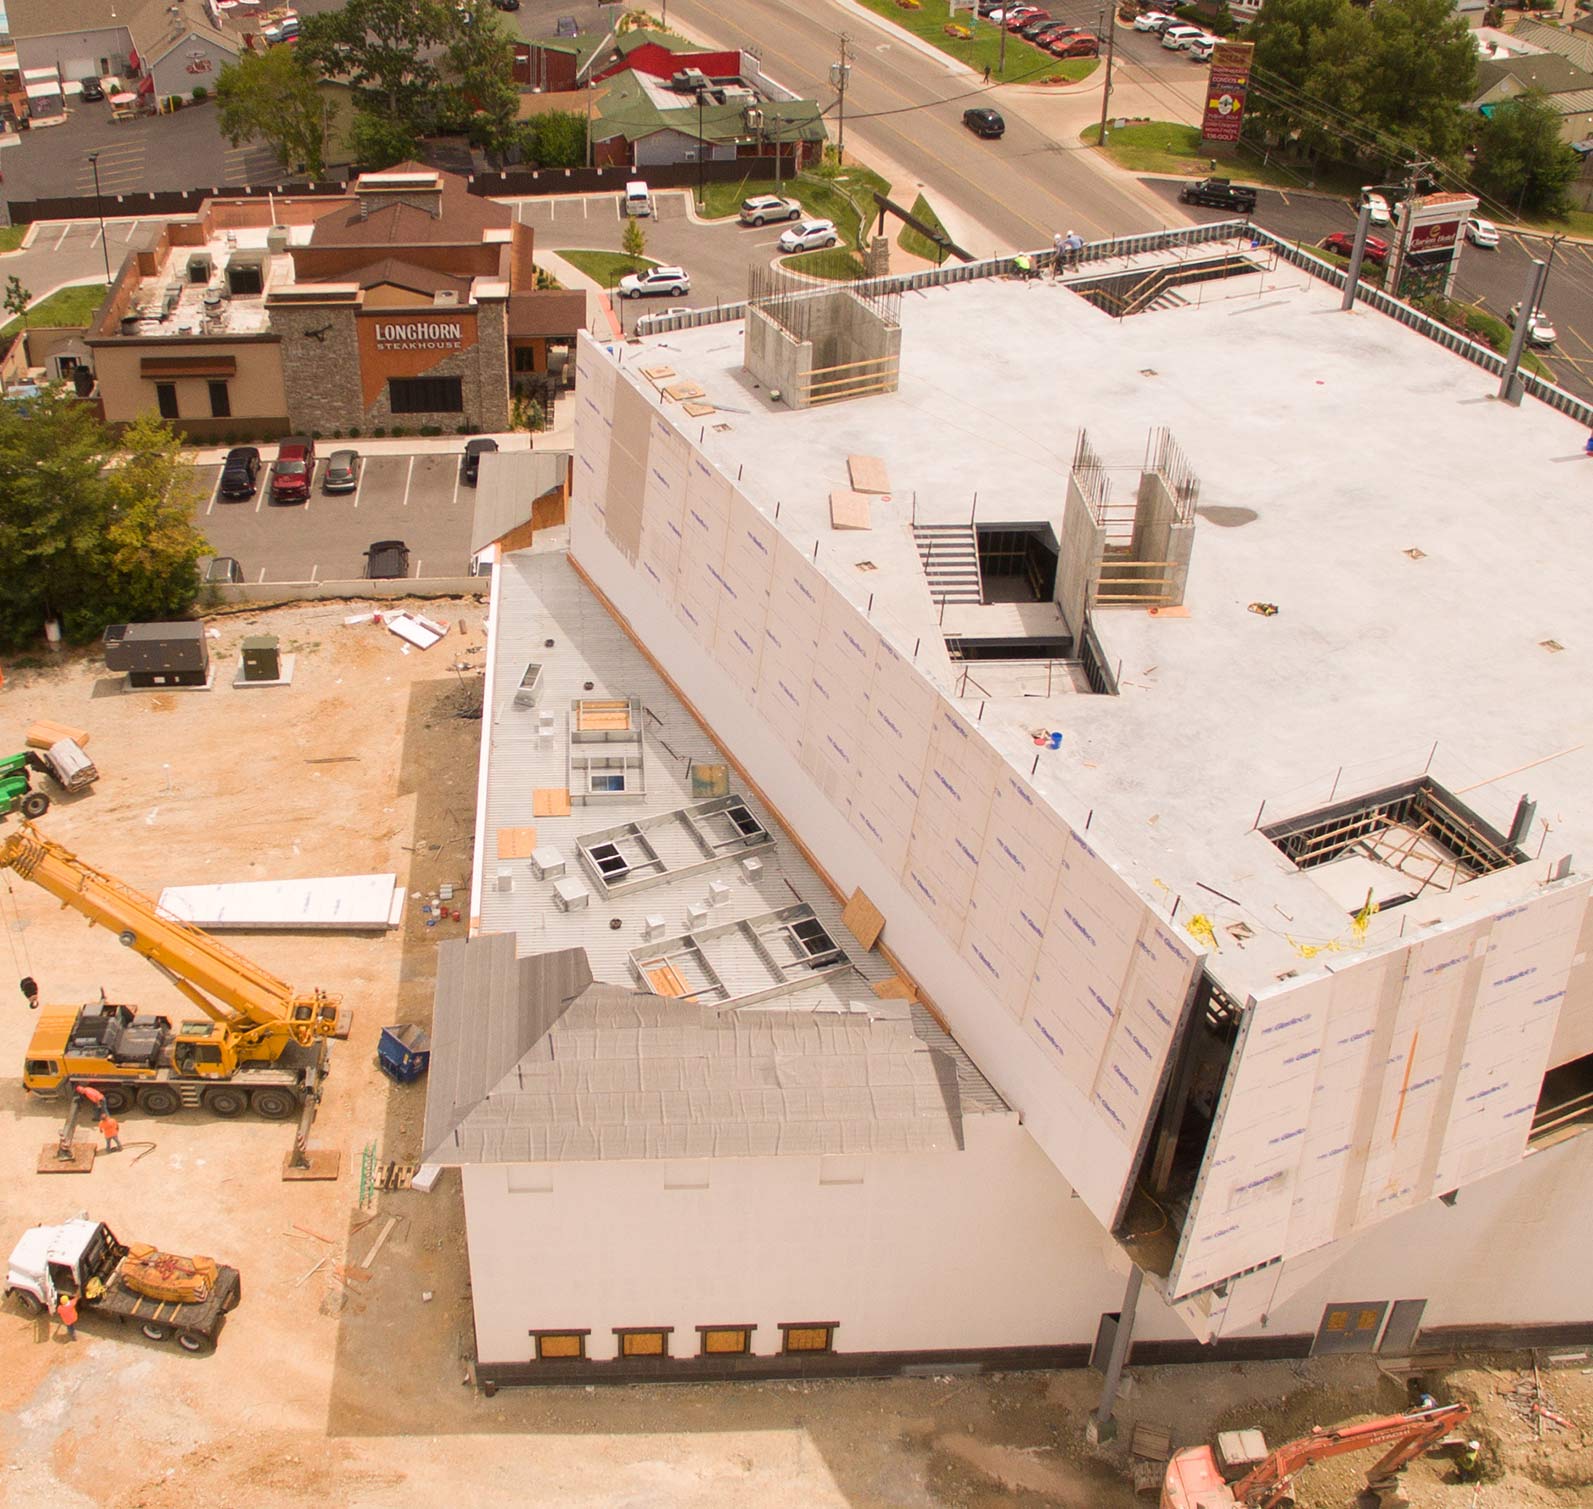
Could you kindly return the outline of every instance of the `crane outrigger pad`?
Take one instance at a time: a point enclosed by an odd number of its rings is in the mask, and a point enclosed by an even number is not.
[[[97,1145],[94,1141],[74,1140],[70,1146],[70,1156],[63,1156],[61,1143],[57,1141],[46,1143],[41,1149],[36,1170],[39,1174],[88,1173],[92,1171],[97,1151]]]
[[[334,1181],[340,1176],[342,1154],[338,1149],[305,1149],[301,1156],[296,1150],[290,1150],[283,1159],[282,1178],[283,1182],[304,1181]]]

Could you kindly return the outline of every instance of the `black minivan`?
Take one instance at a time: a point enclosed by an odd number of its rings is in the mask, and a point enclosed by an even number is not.
[[[228,452],[224,462],[220,483],[220,496],[225,499],[246,499],[255,496],[261,463],[260,452],[256,447],[235,447]]]

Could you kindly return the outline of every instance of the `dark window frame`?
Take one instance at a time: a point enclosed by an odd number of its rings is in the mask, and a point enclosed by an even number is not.
[[[389,377],[388,382],[388,406],[393,415],[407,414],[464,413],[463,378],[457,374],[413,377]]]
[[[208,390],[212,418],[232,417],[230,402],[230,389],[228,381],[224,379],[213,379],[208,382]]]
[[[670,1339],[674,1329],[672,1326],[649,1326],[614,1328],[618,1357],[623,1360],[631,1357],[650,1358],[670,1358]],[[662,1348],[657,1352],[645,1352],[631,1353],[626,1351],[627,1339],[636,1336],[658,1337]]]
[[[835,1347],[835,1333],[838,1328],[839,1322],[804,1321],[800,1322],[779,1323],[778,1328],[781,1332],[781,1355],[821,1355],[834,1353]],[[791,1343],[792,1332],[821,1331],[825,1333],[825,1344],[820,1347],[803,1346],[793,1347]]]
[[[175,382],[157,382],[155,386],[156,394],[156,404],[160,417],[170,420],[180,418],[180,410]]]
[[[528,1333],[532,1338],[535,1359],[539,1361],[587,1361],[587,1337],[591,1334],[590,1329],[563,1328],[534,1330]],[[547,1356],[544,1352],[544,1342],[554,1339],[562,1340],[573,1339],[577,1343],[578,1351],[576,1357],[560,1356]]]
[[[733,1324],[700,1325],[695,1328],[698,1334],[698,1356],[703,1357],[747,1356],[752,1354],[752,1339],[757,1327],[751,1323]],[[743,1345],[737,1350],[717,1348],[711,1351],[707,1347],[707,1337],[709,1333],[727,1333],[740,1332],[743,1338]]]

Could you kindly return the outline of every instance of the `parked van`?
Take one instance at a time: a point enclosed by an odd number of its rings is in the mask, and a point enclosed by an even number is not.
[[[642,180],[634,180],[627,183],[623,200],[623,213],[628,216],[646,217],[652,215],[652,199],[647,183]]]

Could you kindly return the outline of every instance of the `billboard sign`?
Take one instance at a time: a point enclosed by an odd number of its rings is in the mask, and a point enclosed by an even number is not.
[[[1238,142],[1250,76],[1253,45],[1249,43],[1221,42],[1214,48],[1211,57],[1202,123],[1202,140],[1208,142]]]
[[[1451,294],[1466,218],[1477,211],[1478,199],[1462,193],[1446,192],[1403,200],[1395,206],[1394,252],[1385,286],[1398,296],[1413,297],[1425,294]]]

